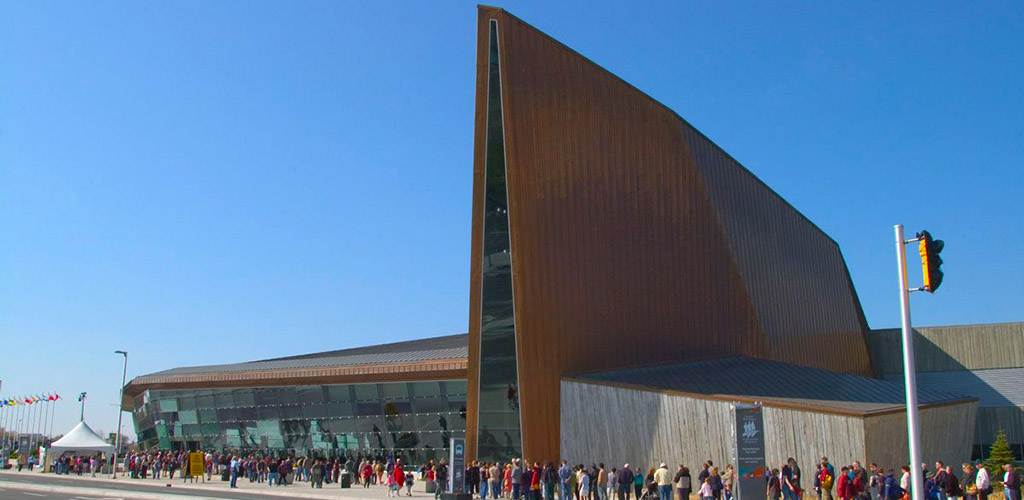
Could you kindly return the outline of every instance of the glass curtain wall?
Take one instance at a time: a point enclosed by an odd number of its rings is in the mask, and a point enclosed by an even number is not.
[[[140,444],[145,449],[182,450],[234,450],[311,455],[385,456],[391,452],[413,464],[446,456],[450,437],[465,437],[466,381],[459,380],[400,383],[265,387],[259,388],[180,390],[150,390],[137,397],[133,417]]]
[[[498,44],[498,26],[495,20],[489,22],[489,45],[485,188],[485,200],[482,283],[481,290],[481,335],[477,456],[481,461],[504,461],[521,456],[521,439],[514,311],[504,139]]]

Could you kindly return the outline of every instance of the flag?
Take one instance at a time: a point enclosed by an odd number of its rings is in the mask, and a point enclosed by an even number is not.
[[[55,394],[55,398],[54,400],[56,401],[61,399],[60,395],[56,393]]]

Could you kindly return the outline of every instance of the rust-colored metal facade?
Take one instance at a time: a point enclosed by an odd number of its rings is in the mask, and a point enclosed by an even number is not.
[[[522,433],[521,454],[529,460],[558,460],[560,412],[585,410],[560,407],[560,377],[568,374],[738,354],[863,375],[871,374],[862,312],[837,244],[750,173],[672,111],[580,55],[499,8],[480,7],[478,22],[477,77],[470,303],[467,435],[469,457],[477,456],[481,343],[481,312],[488,171],[488,113],[489,81],[494,75],[491,59],[495,28],[500,66],[501,119],[514,311],[518,411]]]

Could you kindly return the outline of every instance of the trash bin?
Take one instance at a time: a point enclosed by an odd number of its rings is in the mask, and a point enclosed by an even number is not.
[[[352,478],[351,473],[347,472],[341,473],[340,486],[342,488],[351,488],[352,482]]]
[[[221,480],[224,481],[229,481],[230,477],[230,473],[228,468],[226,468],[222,471],[221,476]]]

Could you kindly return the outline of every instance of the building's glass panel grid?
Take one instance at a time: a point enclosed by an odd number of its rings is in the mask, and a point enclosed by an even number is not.
[[[136,397],[133,417],[140,444],[145,449],[186,450],[231,450],[305,454],[382,456],[391,453],[416,463],[446,456],[451,437],[465,437],[466,385],[465,380],[399,383],[264,387],[258,388],[176,390],[149,390]]]
[[[491,19],[490,28],[486,146],[485,197],[482,285],[481,290],[481,340],[479,380],[478,458],[482,460],[507,460],[521,455],[521,437],[511,263],[511,256],[506,182],[497,23]]]

